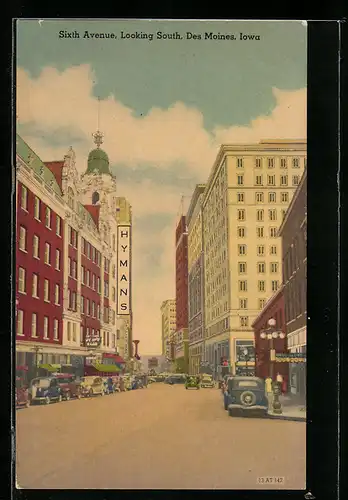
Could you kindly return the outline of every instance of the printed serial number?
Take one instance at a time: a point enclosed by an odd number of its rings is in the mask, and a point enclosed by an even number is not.
[[[277,485],[286,483],[285,482],[285,478],[283,477],[274,476],[271,476],[267,477],[258,477],[257,479],[257,483],[260,484],[277,484]]]

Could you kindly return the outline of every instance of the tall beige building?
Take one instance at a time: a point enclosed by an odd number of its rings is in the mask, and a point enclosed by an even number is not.
[[[162,303],[161,307],[162,329],[162,355],[164,355],[168,358],[171,358],[170,344],[169,343],[175,333],[176,329],[176,303],[175,299],[168,299]]]
[[[129,298],[127,314],[119,315],[117,318],[117,343],[119,354],[126,360],[132,357],[133,346],[132,342],[133,338],[133,326],[132,303],[131,305],[132,297],[132,275],[131,271],[132,263],[132,254],[131,250],[132,240],[132,209],[130,204],[125,197],[116,197],[116,218],[119,231],[122,230],[122,226],[129,226],[130,230],[129,242],[130,250],[128,256],[129,272],[128,279],[129,283],[128,296]],[[117,279],[119,279],[120,274],[124,272],[124,267],[120,268],[118,267]],[[125,286],[123,281],[122,283],[118,283],[118,288]],[[119,258],[119,254],[117,257],[118,262],[121,262]],[[118,254],[120,250],[118,247]]]
[[[278,230],[295,190],[299,183],[306,163],[306,140],[265,140],[258,144],[242,145],[223,145],[220,149],[207,184],[203,204],[203,226],[205,317],[205,349],[206,359],[217,373],[224,358],[230,361],[232,372],[237,374],[252,373],[254,369],[252,323],[267,300],[279,287],[282,279],[281,258],[281,240],[278,236]]]

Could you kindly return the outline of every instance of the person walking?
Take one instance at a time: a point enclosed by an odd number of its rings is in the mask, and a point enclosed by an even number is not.
[[[271,377],[269,375],[265,380],[265,390],[268,401],[269,412],[270,411],[272,410],[273,398],[273,390],[272,385],[273,381]]]

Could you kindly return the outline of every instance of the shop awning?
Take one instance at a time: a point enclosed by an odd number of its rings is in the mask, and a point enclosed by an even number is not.
[[[55,372],[60,369],[61,369],[61,365],[59,364],[39,364],[38,367],[44,369],[51,372]]]
[[[115,365],[109,364],[105,364],[97,363],[92,365],[96,370],[100,372],[113,373],[119,373],[121,370],[121,368]]]

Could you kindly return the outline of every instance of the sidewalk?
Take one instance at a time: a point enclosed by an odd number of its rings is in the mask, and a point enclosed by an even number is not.
[[[270,419],[275,419],[295,421],[299,421],[306,422],[306,406],[304,402],[299,400],[294,396],[288,395],[284,396],[280,396],[279,400],[282,406],[282,414],[274,414],[271,410],[268,414]]]

